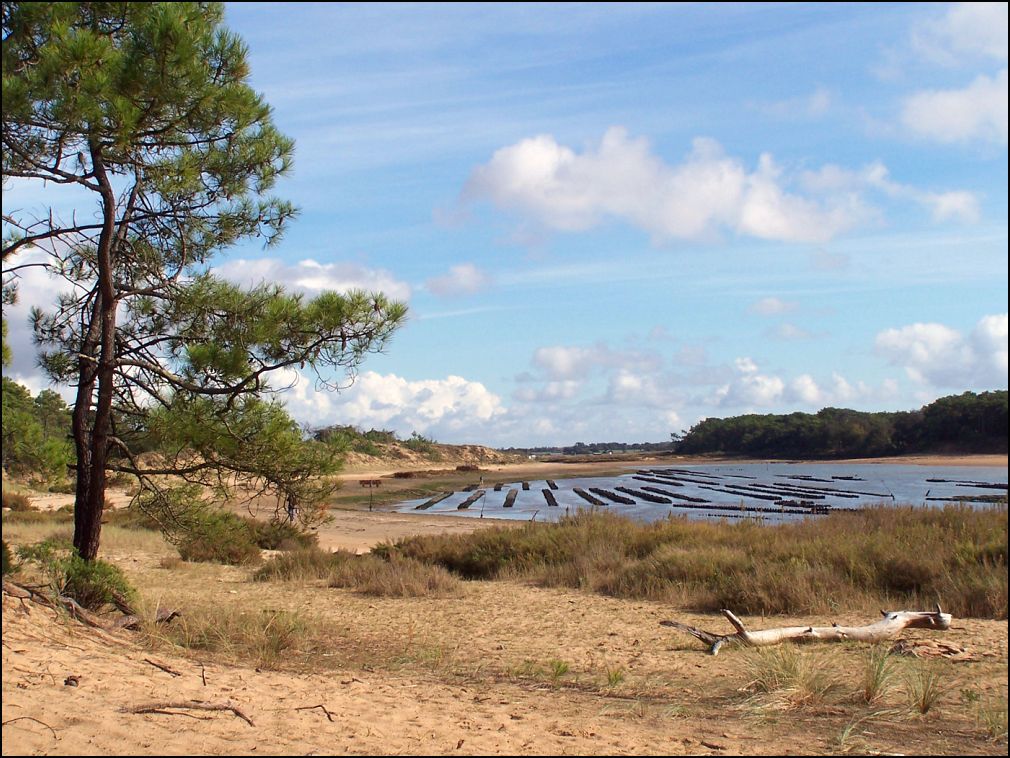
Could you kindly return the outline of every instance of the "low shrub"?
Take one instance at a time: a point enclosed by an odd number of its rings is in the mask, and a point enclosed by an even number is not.
[[[16,570],[12,555],[5,541],[0,541],[2,545],[2,575],[6,576],[15,572]]]
[[[73,599],[88,610],[97,610],[120,599],[130,601],[135,598],[136,593],[118,567],[110,563],[100,560],[86,561],[73,553],[69,558],[65,570],[63,594]]]
[[[38,566],[50,588],[57,595],[71,598],[87,610],[96,611],[121,599],[131,603],[137,594],[117,566],[102,560],[86,561],[61,540],[50,539],[42,542],[20,547],[17,554],[24,561]]]
[[[313,547],[318,544],[318,538],[316,534],[306,531],[299,526],[290,522],[281,520],[262,521],[250,518],[244,519],[251,531],[253,540],[259,548],[273,550],[295,550]]]
[[[20,511],[11,511],[4,514],[3,519],[3,523],[18,524],[40,524],[44,523],[55,524],[69,523],[73,521],[73,512],[60,509],[56,511],[38,511],[34,510]]]
[[[230,512],[222,510],[207,509],[195,515],[185,530],[178,535],[176,545],[180,555],[184,560],[194,562],[212,562],[230,565],[245,565],[260,560],[260,549],[255,542],[253,533],[247,522],[240,517]]]

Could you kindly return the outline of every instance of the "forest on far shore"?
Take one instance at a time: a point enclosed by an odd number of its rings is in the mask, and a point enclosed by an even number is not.
[[[806,413],[746,415],[722,419],[710,418],[699,422],[675,442],[675,452],[683,454],[714,453],[772,458],[822,458],[875,457],[919,453],[1006,453],[1008,449],[1008,392],[1001,390],[979,393],[967,392],[941,398],[915,411],[893,412],[865,412],[836,408],[825,408],[815,414]]]
[[[941,398],[916,411],[894,412],[866,412],[836,408],[825,408],[814,414],[798,412],[789,414],[751,414],[726,418],[707,418],[682,434],[672,434],[669,441],[635,443],[613,442],[579,442],[574,445],[509,448],[504,452],[524,454],[577,456],[622,453],[716,454],[768,458],[820,458],[881,457],[916,453],[1006,454],[1008,448],[1008,393],[1004,390],[977,393],[971,392]]]

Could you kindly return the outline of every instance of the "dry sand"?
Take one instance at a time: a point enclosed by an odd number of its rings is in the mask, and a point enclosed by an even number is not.
[[[658,625],[663,618],[676,618],[716,631],[729,631],[724,620],[658,604],[506,582],[467,582],[460,598],[372,598],[325,586],[250,582],[248,569],[167,562],[168,546],[108,547],[104,555],[122,568],[147,600],[171,607],[208,606],[273,614],[295,612],[326,631],[324,649],[292,652],[286,670],[261,669],[213,655],[145,642],[138,634],[96,632],[42,607],[3,597],[3,754],[193,755],[312,754],[597,754],[818,754],[848,752],[871,754],[1006,754],[1006,744],[990,742],[980,716],[982,705],[1000,702],[1006,719],[1008,626],[1005,621],[959,620],[943,636],[978,656],[975,663],[939,662],[945,695],[925,717],[909,712],[903,677],[883,701],[868,707],[853,700],[867,658],[864,645],[821,645],[801,652],[845,680],[840,691],[821,703],[796,707],[757,698],[747,689],[754,653],[730,649],[712,659],[695,640]],[[363,550],[381,541],[426,531],[467,530],[490,525],[491,520],[344,511],[320,535],[324,546]],[[784,625],[870,622],[867,610],[837,617],[745,619],[753,628]],[[252,724],[228,710],[208,711],[167,706],[207,704],[237,708]],[[563,476],[535,467],[512,471],[520,476]],[[911,676],[917,665],[902,660],[901,668]],[[139,706],[154,706],[155,713],[130,713]],[[930,632],[909,631],[906,636],[928,639]]]

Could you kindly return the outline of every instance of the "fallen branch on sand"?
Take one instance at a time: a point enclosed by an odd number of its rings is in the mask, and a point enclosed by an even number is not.
[[[124,613],[132,612],[113,621],[109,621],[87,610],[71,598],[62,595],[54,598],[44,593],[3,579],[2,592],[23,602],[28,601],[53,609],[61,608],[78,621],[92,628],[107,631],[113,631],[122,629],[135,630],[140,628],[141,619],[121,597],[116,597],[114,604]],[[177,610],[160,609],[154,619],[155,623],[167,623],[182,614]]]
[[[709,646],[709,654],[716,655],[724,644],[733,643],[745,646],[758,647],[774,645],[784,642],[831,641],[852,640],[873,643],[896,639],[905,628],[922,628],[938,630],[950,629],[952,616],[942,612],[938,604],[935,612],[913,611],[881,611],[883,618],[872,624],[855,627],[845,627],[834,624],[828,627],[799,626],[750,631],[746,630],[742,622],[730,611],[723,608],[722,612],[737,631],[732,634],[722,635],[713,633],[673,620],[659,621],[660,625],[671,627],[694,636]]]
[[[174,712],[180,710],[226,711],[230,712],[247,723],[251,726],[255,725],[248,716],[235,706],[228,704],[221,704],[193,701],[191,702],[173,702],[155,703],[128,708],[124,708],[122,712],[136,714],[186,715]]]

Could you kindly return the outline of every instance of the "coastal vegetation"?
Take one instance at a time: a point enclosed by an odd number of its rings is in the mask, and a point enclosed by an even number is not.
[[[465,579],[520,579],[541,585],[582,589],[618,597],[654,600],[704,612],[728,608],[747,614],[831,613],[838,608],[931,608],[936,602],[959,617],[1007,618],[1007,507],[977,509],[950,504],[942,509],[882,506],[767,528],[755,522],[701,522],[673,517],[646,524],[606,513],[583,513],[552,523],[486,529],[464,535],[429,535],[413,537],[377,547],[373,552],[388,557],[408,558],[427,565],[440,566]]]

